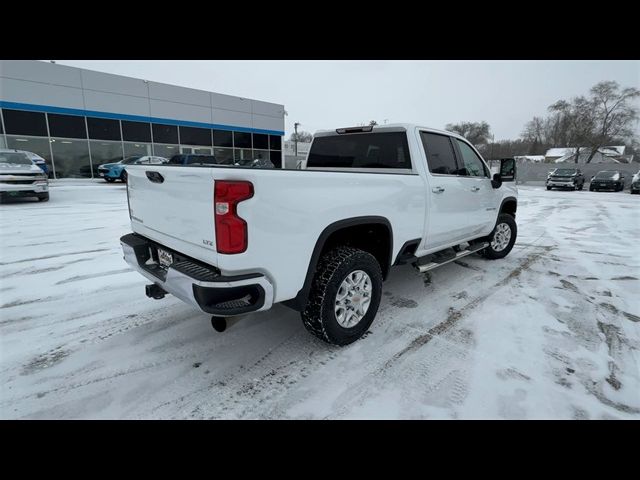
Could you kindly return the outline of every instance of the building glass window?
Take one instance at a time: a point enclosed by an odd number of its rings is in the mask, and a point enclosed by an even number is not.
[[[281,168],[282,166],[282,152],[273,150],[268,153],[270,153],[270,157],[269,157],[275,168]]]
[[[121,142],[99,141],[92,140],[90,143],[90,147],[92,163],[95,171],[99,165],[106,163],[114,163],[123,159],[123,151]]]
[[[249,161],[253,160],[253,154],[251,149],[240,149],[236,148],[235,150],[234,148],[234,159],[236,162],[241,161]]]
[[[174,155],[179,153],[179,145],[174,145],[158,144],[154,143],[153,147],[154,155],[162,157],[169,159]]]
[[[158,124],[152,124],[153,135],[153,139],[154,143],[174,144],[178,144],[178,128],[172,125]]]
[[[45,113],[5,109],[3,109],[4,126],[7,134],[38,136],[48,136]]]
[[[263,150],[269,149],[269,136],[264,134],[258,134],[254,133],[253,136],[253,148],[256,149],[265,149]]]
[[[211,130],[203,128],[187,127],[181,126],[179,127],[180,133],[180,143],[184,145],[193,145],[212,146],[212,141]]]
[[[141,142],[151,142],[151,133],[150,124],[145,122],[128,121],[122,120],[122,135],[124,141]]]
[[[106,119],[90,117],[87,117],[87,121],[89,137],[90,139],[103,140],[112,140],[121,141],[121,136],[120,125],[119,120]]]
[[[253,152],[253,158],[256,159],[262,159],[266,160],[270,159],[270,155],[268,150],[258,150],[254,149]]]
[[[221,147],[233,147],[233,132],[224,130],[213,130],[213,138],[214,146]]]
[[[135,155],[152,155],[152,149],[151,144],[142,143],[138,142],[124,142],[124,156],[127,157]]]
[[[242,132],[233,132],[234,138],[234,148],[247,148],[252,149],[251,138],[251,134]]]
[[[53,137],[59,137],[85,139],[87,138],[87,134],[85,121],[85,117],[81,116],[56,114],[49,113],[48,118],[50,135]]]
[[[51,145],[55,166],[56,178],[76,178],[91,177],[91,163],[90,165],[88,142],[85,140],[75,140],[64,138],[51,138]]]
[[[280,136],[274,135],[269,135],[270,149],[273,150],[281,150],[282,148],[282,139]]]
[[[7,148],[29,151],[34,153],[44,158],[49,168],[49,172],[53,172],[51,157],[51,153],[49,147],[49,139],[45,137],[11,136],[7,136]]]
[[[229,148],[213,148],[213,154],[215,157],[217,162],[221,164],[229,165],[233,164],[234,157],[233,153],[233,149]]]

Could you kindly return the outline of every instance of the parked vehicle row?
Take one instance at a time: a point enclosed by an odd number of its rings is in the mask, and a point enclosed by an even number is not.
[[[584,176],[579,168],[557,168],[549,172],[546,181],[546,189],[551,190],[555,188],[575,190],[583,190],[585,180]],[[599,172],[591,178],[589,186],[589,191],[595,191],[608,190],[617,192],[624,190],[624,181],[625,177],[621,172],[612,170],[605,170]],[[631,193],[640,193],[640,171],[633,176],[630,189]]]
[[[106,181],[112,183],[118,180],[126,183],[127,179],[127,173],[125,167],[128,165],[157,165],[167,163],[168,159],[157,156],[150,156],[136,155],[127,157],[117,162],[110,163],[99,165],[98,170],[98,175]]]
[[[18,150],[2,149],[0,152],[0,201],[6,198],[27,197],[36,197],[40,201],[49,201],[49,189],[48,178],[44,171],[34,162],[28,152]]]

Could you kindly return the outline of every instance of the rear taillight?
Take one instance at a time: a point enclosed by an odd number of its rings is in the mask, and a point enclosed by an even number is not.
[[[247,224],[244,219],[240,218],[237,214],[237,204],[252,197],[254,192],[252,183],[245,181],[215,181],[214,207],[216,246],[218,252],[224,254],[235,254],[244,252],[247,248],[248,241]]]

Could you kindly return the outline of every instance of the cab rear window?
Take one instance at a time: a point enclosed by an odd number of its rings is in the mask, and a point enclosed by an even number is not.
[[[376,132],[378,133],[349,134],[321,137],[315,137],[307,159],[307,168],[356,168],[387,169],[412,169],[407,140],[405,132]]]

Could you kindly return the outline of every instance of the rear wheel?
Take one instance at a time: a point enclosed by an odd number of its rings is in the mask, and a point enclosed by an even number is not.
[[[126,170],[123,170],[121,174],[120,179],[123,183],[127,183],[127,174]]]
[[[321,258],[314,276],[308,302],[301,315],[304,325],[309,332],[326,342],[337,345],[347,345],[359,339],[368,329],[375,317],[380,303],[382,286],[382,274],[380,266],[375,257],[369,253],[355,248],[343,246],[330,251]]]
[[[115,182],[116,179],[108,177],[105,177],[105,181],[109,183],[111,183]]]
[[[504,258],[512,249],[517,237],[517,226],[514,217],[508,214],[499,214],[495,228],[488,238],[490,245],[482,251],[482,255],[488,259],[497,259]]]

